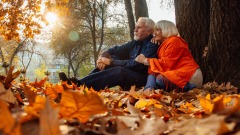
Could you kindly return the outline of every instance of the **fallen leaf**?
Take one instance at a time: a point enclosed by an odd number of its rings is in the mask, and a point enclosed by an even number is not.
[[[218,135],[226,133],[234,128],[235,124],[233,123],[228,124],[224,122],[224,120],[225,116],[215,115],[215,114],[203,119],[195,119],[185,120],[178,123],[170,126],[169,129],[170,130],[174,130],[168,134],[171,135],[182,134],[187,135]]]
[[[40,113],[40,134],[38,135],[60,135],[61,133],[59,128],[58,111],[59,110],[53,109],[53,108],[50,103],[49,99],[47,97],[44,108]]]
[[[7,102],[8,103],[16,105],[18,104],[16,97],[14,95],[11,90],[6,90],[1,82],[0,83],[0,99]]]
[[[140,99],[135,103],[135,107],[140,109],[144,107],[151,106],[152,105],[158,108],[162,108],[162,106],[158,100],[154,99],[146,99],[142,98]]]
[[[118,118],[117,125],[121,125],[118,130],[118,134],[121,135],[157,135],[162,134],[166,129],[167,131],[167,125],[161,118],[157,117],[153,119],[149,119],[135,118],[135,120],[131,122],[128,120],[124,120],[123,118],[119,117]],[[123,125],[127,125],[130,126],[129,123],[132,123],[132,126],[135,126],[137,122],[139,126],[135,128],[134,129],[136,130],[132,130],[132,128],[130,128],[126,129]],[[121,122],[124,122],[124,124],[119,123]]]
[[[29,104],[31,105],[35,102],[36,94],[32,89],[32,87],[31,86],[27,86],[26,83],[23,83],[23,89],[27,99],[28,99]]]
[[[15,120],[12,115],[8,108],[7,103],[1,100],[0,101],[0,122],[1,120],[0,125],[0,130],[4,133],[2,134],[9,135],[21,135],[20,130],[20,123]]]
[[[81,122],[83,123],[87,122],[92,115],[104,113],[107,111],[107,107],[104,105],[103,101],[100,96],[94,93],[82,94],[78,92],[68,91],[63,91],[62,95],[62,99],[60,103],[60,110],[59,112],[60,116],[67,119],[76,118]]]

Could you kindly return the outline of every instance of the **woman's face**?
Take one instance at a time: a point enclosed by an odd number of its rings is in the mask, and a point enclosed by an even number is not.
[[[162,30],[159,28],[155,28],[154,30],[154,34],[153,37],[154,35],[154,40],[159,41],[157,42],[161,42],[165,39],[164,38],[162,35]]]

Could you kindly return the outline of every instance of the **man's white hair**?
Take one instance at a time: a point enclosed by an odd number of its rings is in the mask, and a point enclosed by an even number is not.
[[[145,23],[145,24],[147,27],[151,32],[152,35],[154,31],[155,22],[151,19],[147,17],[141,17],[137,20],[140,21],[146,22]]]

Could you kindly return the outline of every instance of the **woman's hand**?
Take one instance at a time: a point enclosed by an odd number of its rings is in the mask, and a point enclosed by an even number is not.
[[[159,45],[161,44],[161,42],[156,40],[153,38],[151,40],[152,43]]]
[[[136,61],[145,65],[149,65],[149,63],[146,57],[142,54],[138,55],[135,59],[135,61]]]

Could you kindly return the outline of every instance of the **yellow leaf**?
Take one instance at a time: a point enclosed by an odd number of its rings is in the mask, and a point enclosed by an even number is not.
[[[206,95],[206,99],[211,100],[211,96],[212,95],[208,94]]]
[[[154,105],[155,107],[155,104],[159,103],[157,100],[153,99],[146,99],[142,98],[140,99],[135,103],[135,107],[140,109],[144,107],[151,106],[149,105]],[[160,108],[163,106],[157,105],[156,106],[156,107],[160,107]]]
[[[199,99],[200,104],[206,113],[208,114],[212,113],[214,106],[214,102],[204,97],[198,96],[198,101]]]
[[[77,118],[80,122],[84,123],[87,122],[92,115],[97,114],[105,113],[107,111],[107,107],[104,105],[103,101],[100,96],[94,93],[82,94],[78,92],[68,91],[63,91],[62,96],[62,98],[60,104],[60,113],[59,111],[60,116],[61,116],[66,119]]]

